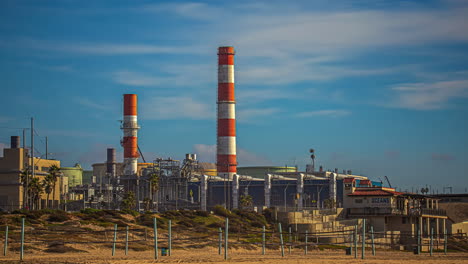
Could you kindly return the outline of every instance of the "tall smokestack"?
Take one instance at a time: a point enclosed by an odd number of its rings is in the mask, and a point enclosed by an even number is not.
[[[232,179],[233,174],[237,173],[236,144],[236,133],[235,110],[234,79],[234,56],[235,52],[233,47],[219,47],[218,52],[218,81],[217,134],[217,166],[218,176]]]
[[[137,121],[137,94],[124,94],[124,117],[122,127],[123,132],[124,136],[122,141],[122,145],[124,149],[124,175],[128,176],[133,175],[137,173],[138,153],[137,136],[137,132],[139,128]]]

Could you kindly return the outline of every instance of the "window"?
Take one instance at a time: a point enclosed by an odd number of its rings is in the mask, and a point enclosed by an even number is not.
[[[361,199],[355,199],[355,203],[361,203],[364,201]]]

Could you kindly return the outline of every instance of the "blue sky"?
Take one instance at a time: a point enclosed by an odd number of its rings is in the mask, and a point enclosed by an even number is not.
[[[105,148],[116,147],[121,157],[119,121],[121,117],[123,92],[139,94],[140,145],[147,160],[169,156],[182,159],[185,152],[196,152],[203,161],[214,161],[216,129],[217,46],[232,45],[236,48],[237,145],[239,166],[256,165],[297,165],[303,169],[308,160],[308,148],[316,148],[318,163],[329,169],[346,169],[378,179],[388,175],[393,184],[404,190],[429,185],[442,191],[443,187],[453,186],[458,193],[468,188],[468,1],[346,1],[331,4],[327,1],[208,1],[201,2],[163,1],[7,1],[0,1],[0,147],[9,145],[9,135],[21,135],[21,128],[28,127],[31,115],[36,119],[37,155],[45,154],[44,137],[49,136],[50,152],[67,167],[79,162],[85,166],[105,160]]]

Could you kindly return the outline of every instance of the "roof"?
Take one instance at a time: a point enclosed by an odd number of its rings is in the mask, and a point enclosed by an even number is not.
[[[372,182],[369,180],[360,180],[360,183],[358,184],[363,185],[367,185],[372,186]]]
[[[389,190],[381,189],[371,189],[369,188],[368,190],[364,189],[357,190],[354,192],[350,194],[347,195],[349,196],[396,196],[401,195],[404,193]]]
[[[344,183],[351,183],[355,181],[357,179],[353,178],[347,177],[349,178],[344,178]]]

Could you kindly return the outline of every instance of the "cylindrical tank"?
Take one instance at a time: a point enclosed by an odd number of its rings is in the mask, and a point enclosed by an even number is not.
[[[68,177],[68,183],[69,187],[73,187],[78,185],[82,185],[83,175],[83,170],[79,163],[74,165],[76,166],[72,167],[61,167],[60,169],[62,173],[63,173],[65,177]]]

